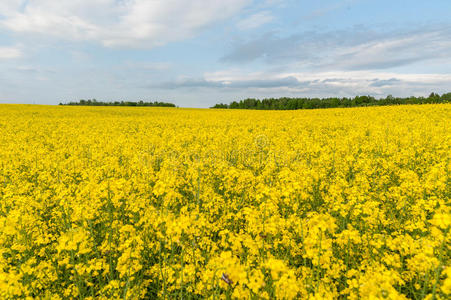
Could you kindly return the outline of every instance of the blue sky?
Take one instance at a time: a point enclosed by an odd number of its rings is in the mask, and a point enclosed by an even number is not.
[[[451,0],[420,1],[416,0],[329,0],[307,1],[281,0],[80,0],[1,0],[0,5],[0,103],[21,103],[54,104],[61,102],[92,98],[105,101],[123,100],[170,101],[182,107],[208,107],[219,102],[229,102],[249,97],[309,96],[313,97],[369,95],[380,97],[390,94],[397,96],[427,95],[432,91],[442,93],[451,91]]]

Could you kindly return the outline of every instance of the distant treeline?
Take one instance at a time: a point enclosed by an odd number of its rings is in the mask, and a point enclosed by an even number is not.
[[[140,101],[136,102],[128,101],[124,101],[106,102],[98,101],[95,99],[90,99],[86,100],[82,99],[77,102],[59,103],[59,105],[85,106],[134,106],[157,107],[175,107],[176,105],[172,103],[162,102],[154,101],[156,102],[148,102]]]
[[[327,98],[290,98],[286,97],[280,98],[268,98],[263,100],[251,98],[245,99],[238,102],[234,101],[229,104],[217,104],[211,108],[245,109],[270,110],[286,110],[309,109],[327,108],[348,107],[375,106],[406,104],[446,103],[451,103],[451,93],[440,95],[432,92],[428,97],[414,97],[400,98],[389,95],[385,98],[377,99],[371,96],[357,96],[353,98],[339,98],[335,97]]]

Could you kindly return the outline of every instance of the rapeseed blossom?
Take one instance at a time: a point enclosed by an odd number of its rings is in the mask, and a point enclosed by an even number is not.
[[[0,298],[91,299],[125,298],[130,299],[154,298],[313,299],[448,299],[451,294],[451,125],[451,104],[292,111],[208,110],[164,108],[64,107],[14,105],[0,105]]]

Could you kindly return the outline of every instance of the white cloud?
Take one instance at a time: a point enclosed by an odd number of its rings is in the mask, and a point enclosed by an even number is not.
[[[254,14],[245,19],[242,20],[237,23],[237,27],[241,30],[245,30],[254,29],[271,22],[275,19],[269,11],[263,11]]]
[[[395,37],[383,40],[378,40],[365,43],[352,47],[337,49],[331,60],[324,63],[337,67],[341,67],[349,69],[365,69],[384,68],[407,64],[424,60],[449,58],[451,54],[446,50],[451,48],[451,41],[449,38],[451,35],[451,30],[444,30],[421,32],[399,37]]]
[[[21,7],[24,0],[2,0],[0,3],[0,14],[4,14],[17,12]]]
[[[190,89],[194,88],[211,89],[220,89],[224,91],[238,90],[243,93],[249,93],[255,96],[261,95],[294,96],[318,97],[367,95],[380,96],[391,94],[398,96],[425,95],[433,91],[441,93],[449,92],[448,88],[451,83],[451,74],[442,74],[414,73],[410,74],[391,72],[363,71],[304,72],[286,72],[280,73],[262,72],[245,72],[239,69],[227,70],[207,73],[201,78],[180,78],[171,82],[167,82],[154,86],[165,89]]]
[[[356,70],[385,69],[402,66],[429,60],[434,61],[449,60],[451,54],[449,50],[451,46],[451,27],[448,25],[439,27],[435,26],[423,27],[412,29],[400,29],[387,32],[383,31],[351,28],[346,30],[320,32],[312,31],[294,34],[286,37],[280,37],[272,33],[266,33],[257,38],[236,44],[231,51],[220,59],[224,62],[241,64],[258,60],[271,64],[288,64],[291,68],[295,63],[299,69],[308,67],[313,70],[324,69]]]
[[[240,69],[229,70],[205,73],[206,80],[211,81],[220,81],[224,82],[245,81],[263,79],[267,80],[274,79],[272,80],[290,77],[294,77],[300,82],[306,81],[319,82],[331,82],[334,84],[347,81],[352,82],[366,82],[370,83],[375,80],[390,80],[394,78],[398,79],[401,81],[414,83],[418,82],[431,83],[451,83],[451,74],[439,74],[405,73],[388,72],[366,71],[341,71],[319,72],[287,72],[279,73],[255,72],[247,73],[240,71]]]
[[[19,48],[13,47],[0,47],[0,59],[11,59],[18,58],[22,56],[22,52]]]
[[[211,0],[207,1],[199,0],[156,0],[152,1],[144,0],[77,0],[43,0],[26,2],[7,0],[7,4],[0,4],[0,16],[3,16],[0,25],[12,31],[22,33],[40,34],[72,40],[86,40],[99,42],[106,46],[115,47],[142,47],[149,48],[184,39],[191,37],[206,27],[234,16],[253,0]]]

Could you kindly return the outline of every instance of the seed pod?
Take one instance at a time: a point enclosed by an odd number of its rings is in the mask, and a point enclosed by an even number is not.
[[[223,273],[221,279],[222,280],[228,284],[231,285],[233,283],[231,279],[229,278],[227,274]]]

